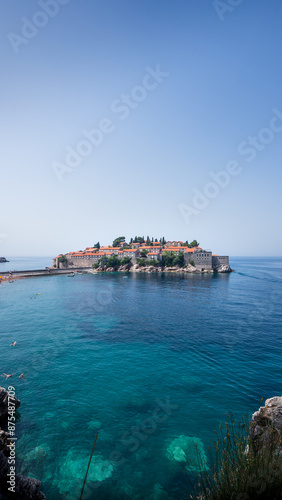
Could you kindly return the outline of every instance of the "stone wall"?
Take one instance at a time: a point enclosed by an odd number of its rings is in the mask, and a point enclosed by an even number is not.
[[[186,252],[184,254],[184,259],[186,264],[188,264],[192,259],[194,262],[194,266],[198,269],[212,269],[212,252],[206,251],[195,251],[194,253]]]
[[[221,266],[229,266],[229,257],[227,256],[212,256],[212,266],[213,268],[217,268]]]

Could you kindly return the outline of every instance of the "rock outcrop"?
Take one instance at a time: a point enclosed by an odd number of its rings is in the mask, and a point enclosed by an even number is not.
[[[8,491],[7,476],[10,470],[8,459],[10,455],[10,450],[9,445],[13,443],[8,438],[10,437],[8,433],[4,431],[0,427],[0,496],[3,500],[10,499],[24,500],[28,499],[33,500],[46,500],[45,495],[41,492],[39,490],[41,483],[39,480],[18,475],[16,475],[15,485],[15,492]],[[8,411],[8,393],[4,388],[0,387],[0,415],[3,422]],[[20,405],[20,401],[15,398],[15,404],[16,410]]]
[[[10,262],[8,260],[7,261],[5,257],[0,257],[0,263]]]
[[[279,453],[282,460],[282,396],[270,398],[265,401],[265,406],[259,408],[252,416],[249,431],[252,445],[254,446],[254,449],[258,451],[267,447],[274,447],[274,451]]]
[[[214,273],[214,269],[205,269],[201,270],[196,268],[196,267],[189,264],[184,267],[173,266],[175,267],[149,266],[142,266],[138,264],[129,265],[121,266],[118,268],[111,268],[113,267],[106,268],[101,266],[90,272],[96,273],[105,272],[115,272],[113,271],[124,272],[149,273],[160,273],[164,272],[171,273],[196,273],[200,274],[205,273]],[[227,266],[221,266],[230,270],[220,270],[217,272],[229,272],[232,270]]]
[[[222,265],[220,266],[219,266],[215,268],[214,269],[215,272],[220,273],[228,273],[232,272],[232,270],[230,266],[228,265]]]

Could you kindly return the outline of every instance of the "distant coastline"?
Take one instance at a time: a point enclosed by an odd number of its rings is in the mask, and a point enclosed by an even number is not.
[[[0,263],[5,263],[10,262],[4,257],[0,257]]]

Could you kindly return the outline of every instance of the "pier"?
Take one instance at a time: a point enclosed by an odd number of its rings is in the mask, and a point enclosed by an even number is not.
[[[0,272],[0,276],[4,278],[17,278],[38,277],[43,276],[62,275],[69,274],[75,272],[88,272],[93,269],[90,267],[88,268],[83,268],[61,269],[56,269],[56,268],[33,270],[10,271]]]

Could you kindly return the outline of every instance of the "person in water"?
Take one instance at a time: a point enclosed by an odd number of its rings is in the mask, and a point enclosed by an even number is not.
[[[7,378],[6,379],[6,380],[16,374],[14,373],[15,374],[10,374],[2,373],[4,374],[0,376],[3,377]]]
[[[9,345],[14,346],[18,345],[17,344],[17,342],[13,342]]]
[[[18,377],[21,378],[24,380],[25,380],[24,374],[22,374]]]

